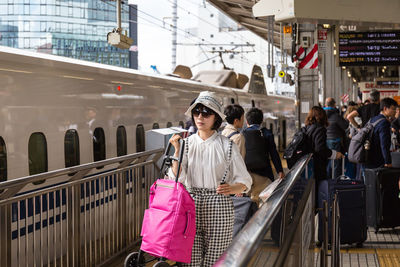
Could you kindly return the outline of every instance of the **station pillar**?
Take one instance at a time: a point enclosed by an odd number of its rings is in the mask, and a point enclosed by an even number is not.
[[[300,69],[296,67],[296,101],[296,119],[297,117],[298,129],[302,126],[309,111],[314,105],[318,105],[319,99],[319,77],[318,68],[314,69]],[[313,24],[298,24],[298,28],[299,40],[302,40],[303,37],[307,37],[310,41],[310,45],[316,42],[317,25]]]

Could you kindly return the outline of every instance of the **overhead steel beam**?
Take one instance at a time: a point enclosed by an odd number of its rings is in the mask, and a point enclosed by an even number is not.
[[[248,7],[252,8],[255,3],[254,1],[240,0],[220,0],[220,1],[231,4],[235,4],[240,5],[244,7]]]
[[[226,11],[229,13],[230,13],[234,14],[248,17],[252,18],[254,17],[252,11],[250,9],[246,9],[233,7]]]

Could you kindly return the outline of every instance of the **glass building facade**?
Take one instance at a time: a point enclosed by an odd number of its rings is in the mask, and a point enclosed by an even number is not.
[[[107,43],[107,33],[117,26],[115,1],[105,0],[0,0],[0,45],[47,53],[101,63],[125,67],[130,67],[129,61],[130,53],[136,53],[137,59],[137,52],[131,52],[113,47]],[[136,29],[136,23],[129,26],[129,13],[132,8],[123,3],[122,10],[122,26],[123,30]]]

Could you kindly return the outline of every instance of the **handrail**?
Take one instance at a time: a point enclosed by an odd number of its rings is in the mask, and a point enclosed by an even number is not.
[[[20,189],[26,185],[33,182],[55,178],[60,176],[69,174],[74,173],[75,175],[70,178],[69,181],[76,180],[77,175],[81,177],[85,175],[91,170],[100,167],[117,163],[121,163],[116,169],[124,167],[131,163],[136,159],[144,158],[144,161],[151,156],[153,156],[152,161],[155,162],[161,157],[164,151],[163,147],[159,149],[151,150],[108,159],[103,160],[89,163],[67,168],[59,169],[47,172],[29,176],[14,179],[5,181],[0,183],[0,189],[5,191],[0,194],[0,200],[4,199],[9,198],[16,194],[20,190],[14,190],[11,194],[6,191],[16,187]]]
[[[257,249],[258,245],[260,244],[268,230],[271,226],[280,209],[287,198],[291,190],[303,172],[312,156],[312,154],[308,154],[300,159],[287,175],[285,179],[277,188],[271,196],[258,210],[235,238],[228,248],[219,259],[214,266],[222,267],[225,266],[229,267],[236,266],[246,266]]]
[[[159,169],[157,162],[164,152],[163,148],[100,161],[21,178],[0,183],[1,192],[0,197],[0,266],[4,267],[32,265],[41,266],[105,266],[110,261],[117,258],[129,248],[139,241],[144,212],[148,206],[149,198],[148,193],[152,184],[158,177]],[[43,180],[47,182],[38,186],[32,186],[32,182]],[[106,166],[102,171],[95,168],[101,166]]]

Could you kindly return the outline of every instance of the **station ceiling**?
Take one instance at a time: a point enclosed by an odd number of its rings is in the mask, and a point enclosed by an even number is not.
[[[255,0],[207,0],[222,12],[241,25],[262,38],[268,42],[268,17],[256,18],[253,16],[252,9],[253,5],[256,4]],[[274,32],[273,36],[274,40],[274,45],[279,47],[280,41],[280,28],[279,24],[274,23]]]

